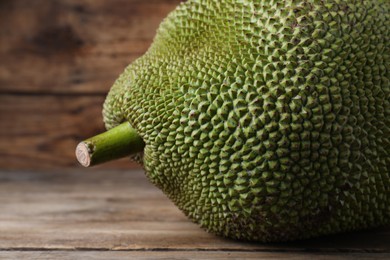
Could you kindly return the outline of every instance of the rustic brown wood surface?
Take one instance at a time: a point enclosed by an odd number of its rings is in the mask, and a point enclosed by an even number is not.
[[[61,0],[56,1],[36,0],[2,0],[0,4],[0,118],[1,125],[0,136],[0,169],[49,169],[78,166],[73,153],[76,145],[82,139],[104,131],[101,114],[102,104],[106,94],[115,80],[127,65],[146,51],[151,44],[157,28],[162,19],[182,1],[178,0]],[[121,162],[102,166],[106,168],[128,167],[128,159]]]
[[[97,96],[74,96],[42,95],[37,96],[19,95],[0,95],[0,120],[1,124],[0,131],[0,168],[27,169],[46,169],[70,167],[78,166],[74,151],[78,142],[104,130],[101,113],[101,107],[105,97]],[[119,168],[138,167],[135,163],[131,163],[127,158],[123,160],[114,162],[99,167],[107,168]]]
[[[18,258],[32,256],[47,258],[69,259],[73,258],[96,259],[129,257],[168,258],[222,258],[227,257],[240,259],[244,258],[271,257],[283,258],[289,256],[297,258],[328,257],[373,257],[390,258],[390,229],[388,228],[337,235],[297,242],[270,244],[239,242],[210,235],[187,219],[159,190],[149,183],[141,170],[123,171],[87,169],[54,172],[0,172],[0,257]]]
[[[1,92],[24,93],[81,93],[96,93],[105,94],[124,67],[147,50],[156,32],[158,26],[165,16],[179,4],[181,0],[109,0],[60,0],[56,1],[36,0],[6,0],[0,2],[0,78]]]
[[[85,252],[77,251],[72,252],[68,251],[52,251],[48,252],[44,251],[37,252],[9,251],[0,255],[0,259],[28,259],[51,260],[55,259],[68,260],[82,259],[83,260],[100,260],[135,259],[163,259],[167,260],[174,259],[235,259],[239,260],[246,259],[288,259],[305,260],[344,259],[389,259],[389,254],[385,253],[372,254],[364,253],[322,253],[312,252],[308,253],[282,252],[248,252],[226,251],[163,251],[150,251],[146,252],[140,251],[89,251]]]

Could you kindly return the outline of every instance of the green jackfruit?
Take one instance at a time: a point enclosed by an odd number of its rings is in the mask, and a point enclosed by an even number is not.
[[[308,238],[322,235],[390,224],[390,0],[298,0],[220,1],[194,0],[183,3],[164,20],[159,29],[152,45],[146,54],[127,67],[112,88],[104,104],[104,121],[108,129],[128,121],[145,143],[144,152],[136,156],[143,164],[148,178],[156,185],[191,219],[213,233],[237,239],[260,241],[282,241]]]

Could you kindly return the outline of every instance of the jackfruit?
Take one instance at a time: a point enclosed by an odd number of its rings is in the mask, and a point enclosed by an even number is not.
[[[126,121],[144,142],[144,149],[133,157],[143,164],[149,179],[156,185],[192,220],[213,233],[236,239],[267,242],[302,239],[341,232],[382,226],[390,224],[390,0],[262,0],[257,1],[241,0],[232,1],[191,0],[179,5],[162,23],[152,45],[144,55],[128,66],[113,86],[106,99],[103,112],[106,128],[111,129]]]

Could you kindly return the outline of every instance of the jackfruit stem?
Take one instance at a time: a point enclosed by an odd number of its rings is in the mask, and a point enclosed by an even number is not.
[[[145,144],[141,137],[138,134],[130,125],[127,121],[107,131],[83,141],[78,144],[75,151],[78,162],[85,167],[89,167],[109,161],[125,157],[135,153],[143,151]]]

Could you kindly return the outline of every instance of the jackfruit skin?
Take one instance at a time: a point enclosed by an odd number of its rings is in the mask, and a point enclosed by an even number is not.
[[[159,29],[152,45],[145,55],[129,65],[113,86],[104,105],[104,120],[108,129],[128,120],[145,141],[144,155],[136,155],[143,164],[148,178],[156,185],[190,218],[212,233],[236,239],[267,242],[303,239],[322,235],[386,225],[390,224],[390,0],[355,1],[351,0],[221,1],[194,0],[183,3],[164,20]]]

